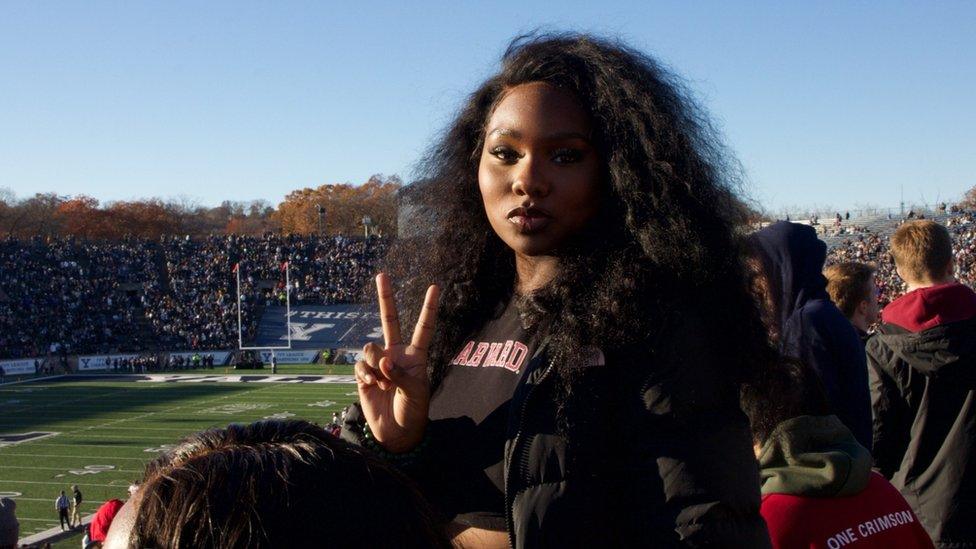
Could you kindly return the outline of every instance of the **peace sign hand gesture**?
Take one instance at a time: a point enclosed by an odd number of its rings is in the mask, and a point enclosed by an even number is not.
[[[430,397],[427,372],[428,346],[432,338],[438,303],[439,289],[436,285],[429,286],[410,344],[402,343],[398,313],[393,289],[388,277],[381,272],[376,279],[385,349],[374,343],[368,343],[364,348],[364,359],[355,364],[355,375],[362,409],[376,441],[390,452],[399,453],[410,451],[422,441],[427,422]]]

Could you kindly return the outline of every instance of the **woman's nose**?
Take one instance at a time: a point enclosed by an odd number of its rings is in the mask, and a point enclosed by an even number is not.
[[[543,160],[536,159],[528,155],[518,163],[512,184],[513,191],[516,195],[525,196],[536,196],[543,197],[549,194],[550,190],[549,178],[545,172]]]

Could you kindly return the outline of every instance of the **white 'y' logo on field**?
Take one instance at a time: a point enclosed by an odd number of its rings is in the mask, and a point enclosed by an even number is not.
[[[311,341],[311,334],[326,329],[332,328],[336,325],[333,323],[324,323],[294,324],[294,323],[290,325],[292,340],[307,341]],[[281,336],[279,340],[287,340],[288,336]]]

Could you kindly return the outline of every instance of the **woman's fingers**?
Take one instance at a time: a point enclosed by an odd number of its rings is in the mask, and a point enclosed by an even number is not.
[[[389,278],[385,273],[381,273],[376,276],[376,282],[382,327],[385,341],[385,346],[388,348],[402,343],[399,320],[395,300],[395,295]]]
[[[385,354],[383,349],[376,344],[371,342],[364,346],[364,359],[367,365],[372,371],[376,378],[378,387],[385,391],[389,390],[391,386],[388,379],[385,375],[379,368],[380,360]]]
[[[416,349],[426,352],[434,333],[439,297],[439,288],[435,285],[431,285],[427,290],[422,308],[413,333],[411,345]]]
[[[390,382],[392,386],[402,389],[408,396],[415,396],[418,380],[408,374],[403,368],[396,365],[388,358],[385,357],[380,360],[380,371]],[[426,384],[426,379],[420,382]]]
[[[363,349],[363,356],[366,363],[372,368],[378,368],[380,359],[384,356],[384,351],[380,346],[375,343],[370,342],[365,345]]]
[[[376,383],[376,377],[373,369],[368,366],[365,361],[360,360],[356,362],[354,369],[355,377],[358,383],[369,386]]]

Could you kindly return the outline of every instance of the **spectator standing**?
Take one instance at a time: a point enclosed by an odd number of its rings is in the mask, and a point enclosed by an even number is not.
[[[2,497],[0,500],[0,549],[14,549],[18,546],[19,532],[19,522],[16,517],[16,503],[12,498]]]
[[[898,274],[908,285],[908,292],[882,310],[882,325],[867,343],[874,414],[875,463],[878,468],[901,491],[939,547],[976,547],[976,379],[976,293],[955,281],[951,240],[946,228],[928,219],[905,222],[891,237],[891,249]]]
[[[771,338],[776,341],[783,355],[801,360],[816,370],[825,388],[832,410],[853,433],[858,442],[870,449],[872,442],[872,420],[866,361],[863,346],[853,326],[830,300],[826,289],[827,281],[822,273],[826,256],[826,244],[818,239],[813,227],[785,222],[777,222],[753,234],[751,238],[754,255],[754,266],[758,271]]]
[[[862,340],[867,337],[869,328],[877,322],[879,317],[878,290],[875,280],[876,267],[869,264],[853,262],[846,262],[827,267],[824,272],[827,279],[827,290],[831,299],[838,308],[851,323],[857,331]]]
[[[64,531],[71,528],[71,524],[69,514],[70,502],[63,489],[57,499],[56,498],[55,507],[59,516],[59,520],[62,531]]]
[[[83,500],[83,496],[77,485],[73,485],[72,488],[72,492],[71,521],[72,527],[77,527],[81,525],[82,520],[80,508]]]

